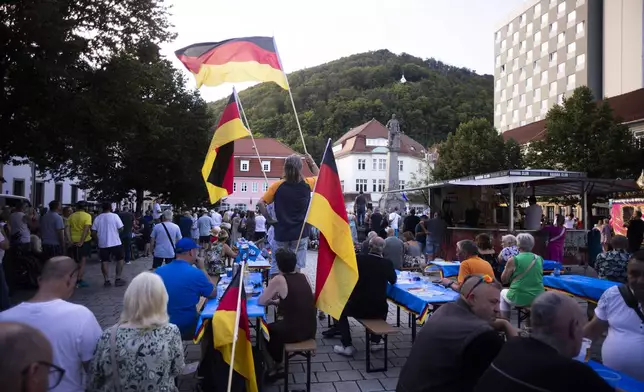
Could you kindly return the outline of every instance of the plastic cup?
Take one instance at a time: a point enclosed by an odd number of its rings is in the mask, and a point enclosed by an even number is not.
[[[227,277],[232,278],[232,274],[233,272],[232,268],[226,268],[226,275]]]
[[[576,357],[574,358],[577,360],[583,362],[588,362],[590,355],[590,351],[592,343],[591,339],[583,338],[582,341],[580,351]]]
[[[596,370],[597,374],[601,376],[611,387],[617,387],[619,383],[621,380],[621,376],[617,373],[613,371],[604,369],[600,369]]]

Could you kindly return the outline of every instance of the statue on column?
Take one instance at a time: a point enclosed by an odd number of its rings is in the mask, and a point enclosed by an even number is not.
[[[386,126],[389,130],[388,145],[389,148],[398,151],[400,148],[400,137],[401,133],[399,121],[396,119],[396,115],[392,113],[391,119],[387,122]]]

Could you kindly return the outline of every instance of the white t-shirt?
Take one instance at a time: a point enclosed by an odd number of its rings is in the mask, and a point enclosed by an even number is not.
[[[399,227],[399,222],[400,218],[401,218],[399,214],[395,212],[391,212],[393,213],[390,213],[388,218],[389,220],[390,226],[395,229],[398,229]]]
[[[109,212],[104,212],[97,216],[94,221],[92,226],[92,230],[97,232],[98,242],[98,248],[108,248],[121,245],[122,243],[119,234],[119,230],[124,226],[120,218],[117,214]]]
[[[211,215],[213,226],[218,227],[216,226],[221,226],[222,221],[222,217],[219,213],[215,211]]]
[[[613,286],[605,291],[599,301],[595,313],[598,319],[609,322],[608,334],[602,346],[602,359],[605,366],[623,373],[644,382],[644,324],[634,310],[628,307],[619,292],[618,286]]]
[[[541,227],[541,220],[543,212],[542,207],[537,204],[534,204],[525,209],[525,229],[530,230],[539,230]]]
[[[211,230],[214,226],[212,220],[209,216],[205,215],[203,215],[197,220],[197,224],[199,231],[199,236],[210,236],[211,234]]]
[[[14,236],[16,233],[20,233],[19,240],[19,244],[25,244],[30,242],[30,230],[25,220],[25,214],[22,212],[15,212],[10,215],[9,221],[11,229],[11,236]]]
[[[91,360],[98,341],[102,334],[102,330],[92,312],[84,306],[68,302],[60,299],[38,303],[24,302],[10,309],[0,313],[0,322],[18,322],[26,324],[41,331],[47,338],[53,347],[53,363],[66,371],[60,384],[51,391],[58,392],[85,392],[85,373],[81,364]]]
[[[260,215],[256,215],[255,220],[256,225],[255,230],[257,232],[266,232],[266,219],[263,215],[259,214]]]
[[[150,236],[155,240],[154,257],[163,258],[169,258],[173,259],[175,256],[175,252],[172,245],[175,244],[182,238],[180,227],[172,222],[163,222],[155,225]],[[164,228],[164,224],[168,231],[168,234]],[[172,237],[173,243],[169,242]],[[167,237],[169,232],[170,238]]]
[[[157,220],[160,219],[161,215],[161,211],[162,212],[159,204],[158,203],[154,203],[153,206],[153,212],[152,210],[153,219]]]
[[[576,223],[576,219],[574,218],[565,217],[564,223],[564,227],[568,229],[574,229],[575,223]]]

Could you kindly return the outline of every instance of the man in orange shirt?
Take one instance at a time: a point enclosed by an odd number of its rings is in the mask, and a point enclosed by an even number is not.
[[[444,286],[452,289],[456,291],[459,291],[462,284],[468,275],[488,275],[492,277],[495,275],[491,265],[489,263],[478,256],[478,248],[474,242],[470,240],[462,240],[457,243],[456,248],[457,257],[461,263],[460,265],[458,277],[456,282],[450,279],[443,278],[441,282]]]

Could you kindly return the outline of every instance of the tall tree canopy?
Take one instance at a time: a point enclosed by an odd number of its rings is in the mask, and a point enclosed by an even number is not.
[[[570,97],[564,99],[563,104],[552,106],[546,117],[546,131],[543,139],[530,144],[526,158],[529,164],[533,167],[585,172],[592,178],[637,178],[644,164],[644,157],[638,148],[630,130],[617,119],[607,101],[596,102],[589,87],[582,86],[576,89]]]
[[[523,160],[520,146],[513,140],[504,141],[502,137],[488,120],[479,118],[460,124],[454,133],[450,133],[445,141],[438,146],[438,158],[432,173],[433,180],[443,180],[509,169],[522,168]]]
[[[397,55],[385,50],[354,55],[311,68],[290,73],[289,80],[309,152],[319,159],[328,138],[335,140],[350,129],[374,118],[385,122],[394,112],[401,121],[402,131],[425,146],[444,140],[449,132],[456,128],[460,123],[476,117],[493,119],[493,77],[489,75],[481,76],[468,69],[450,66],[434,59],[425,60],[407,54]],[[281,139],[298,151],[303,151],[288,93],[272,83],[264,83],[241,92],[240,98],[254,132]],[[225,102],[219,101],[212,104],[214,111],[220,112]],[[407,82],[399,82],[403,74]]]

